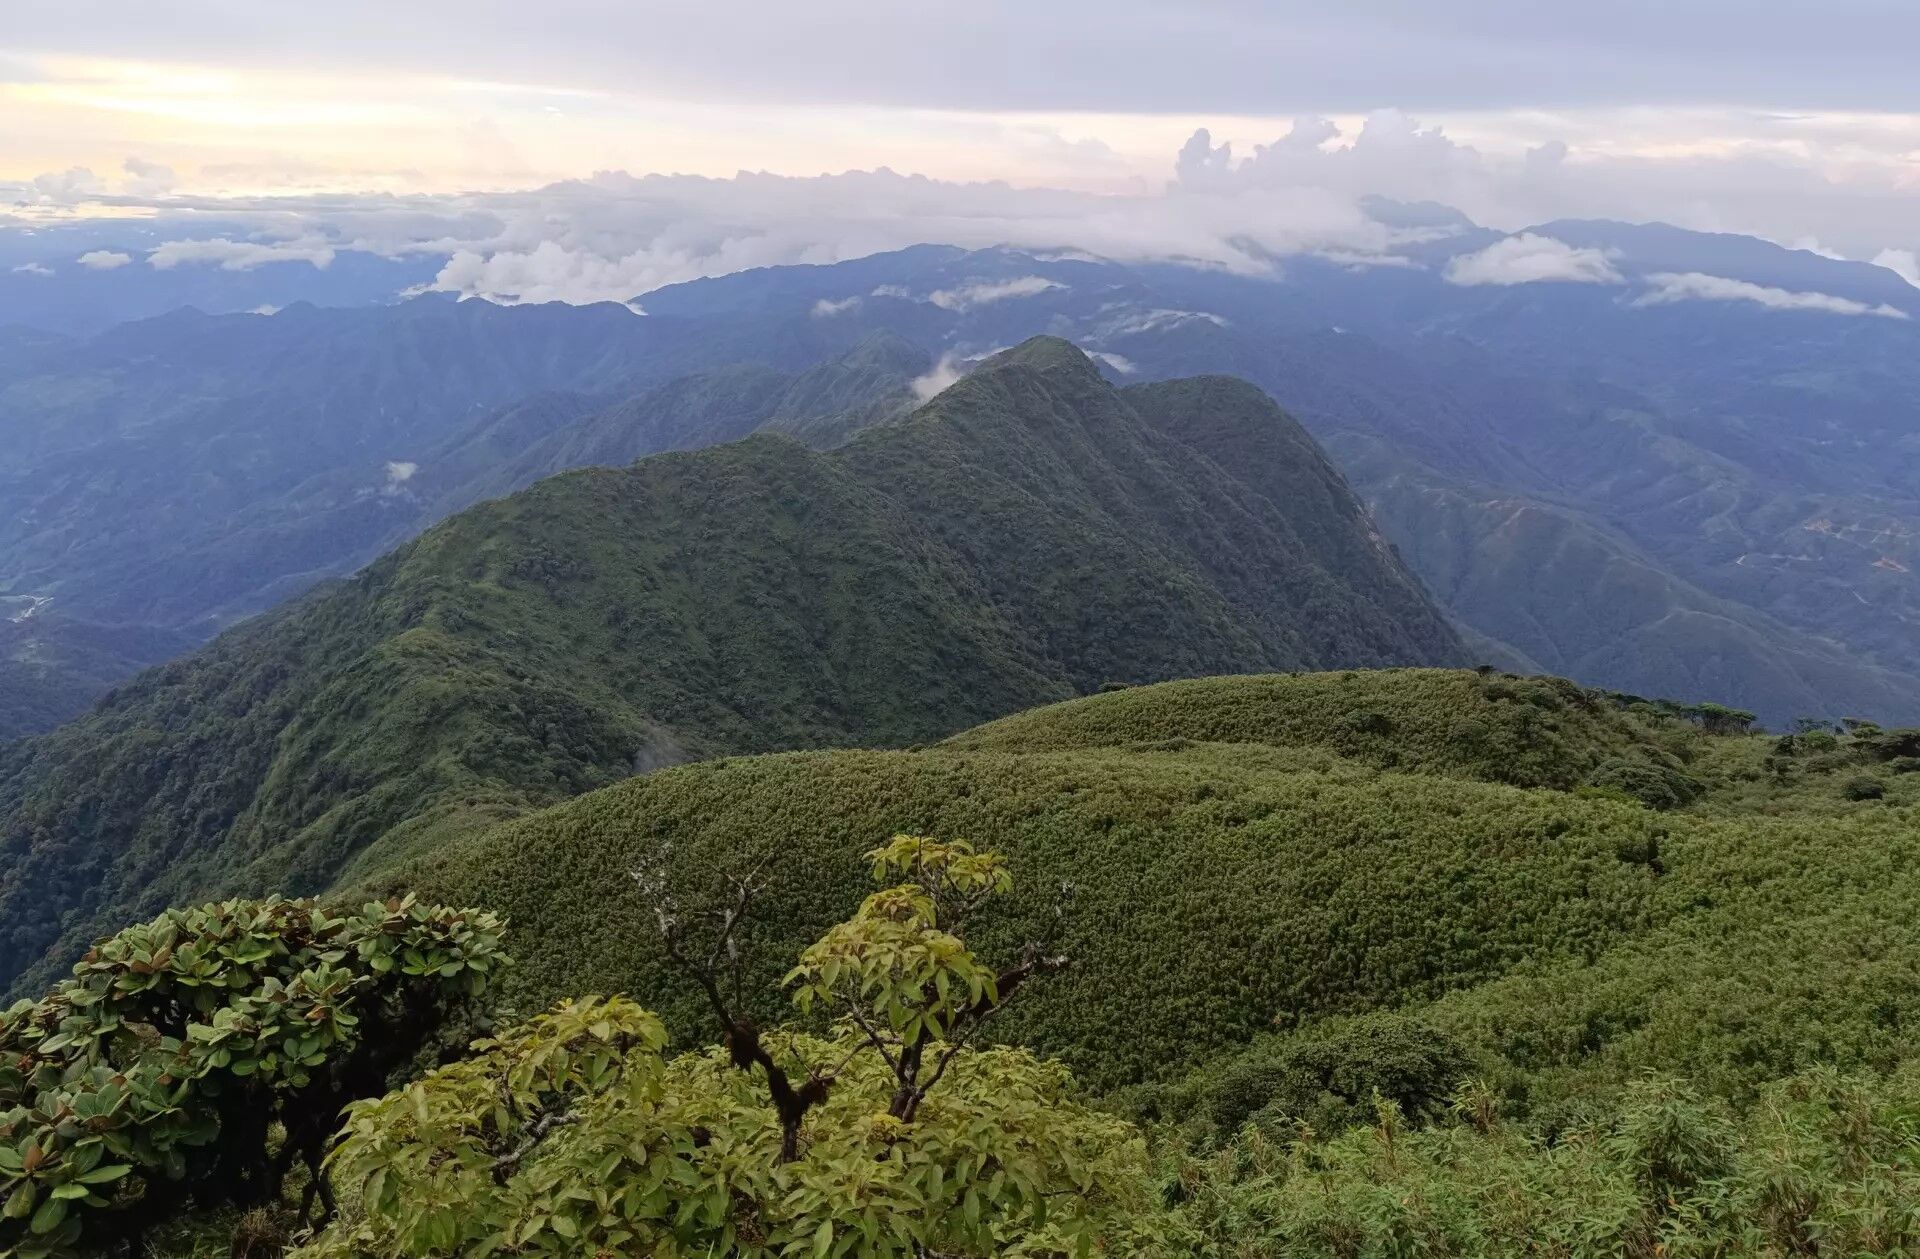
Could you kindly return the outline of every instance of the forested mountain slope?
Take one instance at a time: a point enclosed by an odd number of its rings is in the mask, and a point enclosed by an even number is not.
[[[145,666],[184,652],[236,618],[269,608],[328,578],[349,573],[455,511],[574,467],[622,465],[649,454],[734,440],[764,426],[822,447],[912,408],[911,382],[931,365],[925,352],[880,333],[804,370],[780,371],[759,362],[721,364],[649,384],[672,366],[711,357],[634,333],[632,315],[585,309],[508,311],[478,303],[473,314],[430,302],[416,312],[289,312],[280,317],[312,338],[310,367],[256,318],[181,316],[195,335],[158,364],[140,361],[174,396],[151,400],[113,368],[86,384],[32,373],[9,389],[0,366],[0,426],[10,403],[71,449],[0,472],[0,501],[16,478],[21,512],[0,534],[0,589],[42,617],[31,644],[13,648],[9,688],[0,689],[0,740],[44,731],[83,712],[107,688]],[[471,358],[495,358],[489,328],[525,326],[537,352],[543,322],[555,323],[573,339],[547,361],[496,363],[438,394],[428,384]],[[411,356],[391,365],[347,363],[359,326],[383,323]],[[279,367],[205,361],[208,323],[249,334],[235,338]],[[80,438],[56,432],[88,407],[129,412]],[[167,520],[166,528],[135,527],[149,508]],[[306,428],[352,430],[320,442]],[[63,480],[68,466],[90,469],[82,483]],[[517,399],[478,411],[478,398]],[[146,655],[114,649],[113,644],[141,644]],[[56,638],[43,629],[57,617],[64,632]]]
[[[196,655],[141,676],[76,724],[0,751],[0,921],[7,931],[2,978],[53,964],[105,923],[228,888],[323,888],[346,868],[364,871],[488,823],[675,760],[794,747],[911,743],[1104,684],[1236,671],[1461,662],[1460,643],[1299,427],[1250,387],[1219,381],[1161,387],[1137,409],[1066,342],[1040,339],[995,358],[905,419],[875,427],[828,454],[778,435],[559,477],[460,514],[350,579],[231,632]]]
[[[1012,251],[917,248],[826,267],[771,268],[649,293],[647,307],[688,317],[829,322],[859,331],[891,330],[963,360],[1041,331],[1070,337],[1130,381],[1224,372],[1264,388],[1324,444],[1432,589],[1472,630],[1581,680],[1737,703],[1781,727],[1801,715],[1910,721],[1920,714],[1917,452],[1920,448],[1915,311],[1920,295],[1892,272],[1748,239],[1613,223],[1557,223],[1538,229],[1614,258],[1614,283],[1457,284],[1450,264],[1501,239],[1459,216],[1419,213],[1422,240],[1399,251],[1406,265],[1357,267],[1340,259],[1292,256],[1260,276],[1173,264],[1132,265]],[[1828,295],[1854,314],[1766,307],[1747,300],[1660,300],[1662,274],[1709,273],[1730,283]],[[1526,502],[1493,529],[1469,512],[1430,512],[1425,496]],[[951,295],[1012,286],[1023,295],[968,305]],[[1600,625],[1632,650],[1606,652],[1591,627]],[[1555,615],[1540,617],[1542,590],[1552,591]],[[1634,598],[1616,597],[1630,569]],[[1413,224],[1389,205],[1382,220]]]

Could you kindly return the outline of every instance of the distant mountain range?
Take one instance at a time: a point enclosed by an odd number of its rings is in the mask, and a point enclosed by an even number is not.
[[[1781,724],[1801,715],[1915,720],[1920,707],[1920,293],[1891,271],[1744,238],[1607,222],[1560,222],[1502,235],[1442,207],[1373,202],[1372,213],[1404,243],[1379,257],[1283,257],[1257,276],[1177,264],[1123,266],[1078,254],[921,247],[836,264],[755,270],[638,294],[637,307],[499,307],[434,298],[381,307],[214,316],[184,311],[77,340],[38,331],[0,332],[0,435],[24,453],[0,473],[0,596],[47,598],[43,623],[138,633],[156,650],[196,639],[366,562],[452,511],[573,466],[609,465],[774,428],[825,448],[890,415],[997,350],[1040,333],[1072,339],[1119,382],[1230,373],[1264,388],[1324,444],[1482,655],[1615,688],[1717,699]],[[33,685],[0,688],[0,739],[79,711],[140,654],[92,654],[78,628],[65,656],[12,648],[0,665]]]
[[[155,907],[238,888],[319,889],[533,808],[678,760],[802,747],[917,744],[1031,705],[1121,684],[1221,673],[1468,662],[1469,654],[1310,437],[1258,390],[1236,379],[1206,378],[1115,388],[1068,342],[1042,337],[994,357],[911,413],[869,426],[827,454],[777,432],[614,468],[571,472],[461,512],[357,574],[240,626],[183,660],[147,672],[56,733],[0,749],[0,985],[46,960],[34,983],[98,929]],[[778,385],[758,373],[728,375],[776,418],[784,400],[869,398],[864,372],[888,347],[869,345],[837,369]],[[621,413],[666,432],[699,410],[684,387],[663,394],[662,411]]]

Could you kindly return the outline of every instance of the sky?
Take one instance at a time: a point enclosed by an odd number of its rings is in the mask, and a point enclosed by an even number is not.
[[[8,0],[0,34],[0,211],[16,224],[79,216],[146,215],[240,223],[224,247],[160,255],[167,265],[232,265],[280,249],[313,261],[342,246],[446,253],[450,289],[577,298],[764,261],[826,260],[920,239],[1071,246],[1119,255],[1237,260],[1249,238],[1264,248],[1378,248],[1377,233],[1353,207],[1366,194],[1442,201],[1504,231],[1565,217],[1610,217],[1740,232],[1913,271],[1920,189],[1920,7],[1909,0],[1678,0],[1251,3],[1247,0],[970,2],[610,0],[327,0],[300,6],[221,0]]]

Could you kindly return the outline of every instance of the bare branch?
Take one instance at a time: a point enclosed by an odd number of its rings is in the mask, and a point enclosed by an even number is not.
[[[550,1112],[541,1116],[530,1128],[524,1140],[512,1151],[496,1160],[493,1167],[493,1174],[497,1183],[504,1184],[522,1160],[536,1148],[553,1129],[574,1124],[580,1121],[578,1113],[570,1112]]]

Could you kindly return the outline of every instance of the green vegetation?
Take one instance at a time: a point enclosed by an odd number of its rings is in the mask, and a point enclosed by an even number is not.
[[[47,610],[39,599],[0,595],[0,744],[28,735],[43,733],[81,715],[116,683],[141,669],[188,650],[198,639],[162,630],[108,628],[77,621]]]
[[[1469,1088],[1456,1099],[1448,1122],[1420,1131],[1391,1100],[1377,1101],[1373,1121],[1336,1133],[1298,1126],[1278,1114],[1258,1119],[1222,1150],[1168,1150],[1162,1170],[1168,1198],[1178,1204],[1183,1253],[1218,1259],[1323,1259],[1330,1256],[1423,1255],[1481,1259],[1625,1256],[1682,1259],[1803,1255],[1904,1256],[1920,1249],[1920,1086],[1910,1071],[1890,1080],[1820,1071],[1770,1085],[1753,1105],[1737,1111],[1671,1078],[1649,1077],[1629,1085],[1617,1107],[1543,1140],[1537,1130],[1502,1118],[1490,1094]]]
[[[1247,387],[1217,384],[1137,411],[1065,342],[1042,340],[998,358],[914,413],[822,454],[779,435],[561,476],[462,513],[355,576],[228,633],[197,655],[144,674],[79,723],[0,749],[0,983],[42,988],[99,933],[167,906],[233,894],[316,892],[632,774],[694,758],[799,747],[913,744],[1103,684],[1260,669],[1455,662],[1462,648],[1392,554],[1369,537],[1358,505],[1289,419]],[[1221,417],[1187,442],[1182,406],[1213,408]],[[1275,468],[1275,444],[1309,469]]]
[[[309,1259],[475,1253],[958,1256],[1142,1253],[1156,1243],[1143,1140],[1128,1124],[1075,1102],[1065,1073],[1022,1050],[972,1046],[976,1034],[1033,976],[1066,963],[1036,940],[997,970],[972,952],[964,938],[969,918],[1014,885],[999,857],[959,844],[902,836],[867,855],[883,888],[806,951],[785,981],[801,1011],[828,1020],[826,1035],[766,1037],[728,1005],[738,982],[724,965],[765,883],[756,869],[729,878],[719,923],[688,913],[649,867],[635,873],[656,907],[662,940],[704,989],[726,1037],[715,1049],[665,1059],[666,1025],[625,998],[575,1000],[476,1048],[476,1055],[384,1098],[355,1105],[329,1165],[352,1209],[299,1255]]]
[[[388,1076],[422,1050],[456,1005],[479,993],[500,964],[500,922],[488,913],[423,908],[409,898],[373,904],[341,917],[302,901],[231,902],[167,914],[99,943],[45,999],[17,1003],[0,1015],[0,1255],[50,1259],[139,1247],[148,1230],[187,1207],[249,1207],[277,1200],[295,1158],[314,1174],[343,1104],[381,1091]],[[324,1179],[313,1177],[301,1214],[317,1190],[332,1209]]]
[[[1177,738],[1195,742],[1322,748],[1382,769],[1566,789],[1621,764],[1674,767],[1678,764],[1653,736],[1602,699],[1560,679],[1480,676],[1458,671],[1386,671],[1289,676],[1208,678],[1112,692],[1026,712],[955,736],[943,746],[959,750],[1039,751],[1129,747],[1148,750],[1153,743]]]
[[[1074,881],[1077,906],[1060,945],[1076,963],[1007,1015],[994,1034],[1062,1058],[1082,1081],[1151,1128],[1180,1254],[1521,1254],[1553,1238],[1564,1254],[1787,1254],[1802,1234],[1877,1255],[1910,1247],[1920,1005],[1920,943],[1907,908],[1920,893],[1920,784],[1895,766],[1905,736],[1865,727],[1787,751],[1710,714],[1488,673],[1401,671],[1192,681],[1115,690],[996,722],[916,753],[801,753],[683,767],[624,784],[464,843],[395,875],[397,883],[503,907],[534,928],[510,984],[522,1002],[616,986],[640,993],[678,1020],[698,1016],[699,995],[647,939],[646,899],[619,876],[650,855],[684,887],[770,833],[776,892],[754,953],[795,949],[853,907],[859,889],[840,875],[866,835],[899,829],[974,835],[1009,855],[1036,890]],[[1019,893],[978,935],[1007,947],[1046,915],[1047,897]],[[1460,748],[1455,722],[1488,730],[1486,757]],[[1629,787],[1686,784],[1649,807]],[[1856,776],[1881,786],[1879,798],[1848,799]],[[1690,1149],[1702,1161],[1681,1179],[1674,1160]]]
[[[1057,1164],[1102,1168],[1082,1225],[1143,1231],[1111,1252],[1222,1255],[1766,1255],[1910,1252],[1920,1154],[1920,938],[1909,909],[1920,894],[1920,775],[1898,772],[1912,735],[1869,725],[1746,735],[1733,715],[1485,672],[1410,669],[1196,680],[1116,689],[997,721],[921,750],[795,752],[668,767],[356,876],[367,893],[487,906],[515,923],[515,961],[492,989],[516,1010],[550,1010],[409,1088],[359,1108],[332,1165],[344,1213],[307,1246],[314,1256],[461,1253],[498,1234],[534,1253],[565,1253],[573,1238],[671,1247],[816,1245],[866,1255],[916,1236],[956,1253],[1051,1252],[1055,1198],[1044,1229],[1018,1195],[970,1220],[952,1168],[981,1165],[932,1150],[936,1113],[1017,1143],[1031,1178]],[[1071,961],[971,1029],[972,985],[1056,956]],[[918,1095],[938,1043],[962,1044],[969,1069]],[[1008,889],[999,858],[886,835],[970,835],[1021,874]],[[693,1053],[664,1034],[718,1023],[722,1047]],[[863,853],[910,888],[866,895]],[[835,1077],[824,1101],[803,1096],[817,1073]],[[857,1009],[891,1052],[862,1038]],[[963,922],[964,947],[938,942]]]

